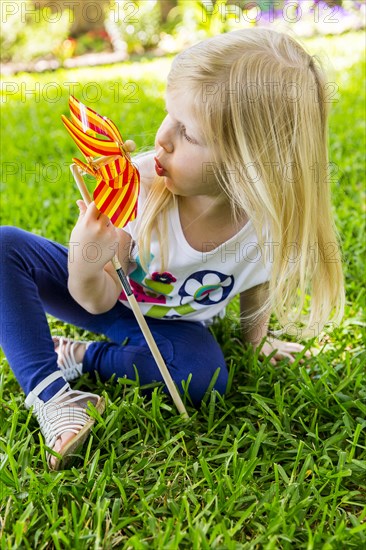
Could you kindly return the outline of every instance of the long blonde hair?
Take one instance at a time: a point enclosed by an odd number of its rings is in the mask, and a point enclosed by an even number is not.
[[[344,285],[338,237],[332,216],[328,172],[328,106],[325,95],[326,75],[319,58],[309,55],[301,45],[289,35],[263,28],[239,30],[210,38],[184,51],[175,58],[168,77],[168,90],[190,94],[193,113],[212,154],[214,167],[223,192],[227,196],[235,223],[244,210],[252,221],[264,259],[270,263],[271,269],[267,300],[251,319],[256,319],[265,312],[273,311],[283,327],[301,322],[305,325],[301,335],[309,336],[322,330],[330,315],[335,324],[342,319],[344,307]],[[162,178],[155,178],[141,218],[138,245],[142,264],[146,268],[152,228],[157,228],[163,252],[167,212],[175,198],[165,187]],[[265,241],[264,227],[269,228],[270,242]],[[304,315],[304,307],[309,309],[309,316]],[[165,248],[163,263],[168,258]]]

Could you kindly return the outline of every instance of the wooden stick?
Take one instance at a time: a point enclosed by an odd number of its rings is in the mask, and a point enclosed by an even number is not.
[[[122,268],[116,255],[112,260],[113,265],[118,275],[122,287],[126,294],[129,303],[138,323],[153,356],[156,362],[164,381],[179,412],[188,420],[189,416],[168,370],[162,357],[147,323],[139,307],[128,280],[122,269]],[[89,205],[91,201],[90,195],[83,178],[79,166],[72,164],[70,168],[85,203]]]

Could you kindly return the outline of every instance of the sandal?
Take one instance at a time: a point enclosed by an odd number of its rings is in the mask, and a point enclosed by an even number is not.
[[[95,419],[89,416],[86,411],[89,402],[91,402],[101,415],[105,409],[105,399],[95,394],[80,391],[72,390],[67,382],[51,399],[45,402],[37,396],[51,383],[59,378],[63,378],[62,372],[58,371],[48,376],[29,393],[25,401],[25,405],[28,409],[33,405],[33,413],[36,417],[39,423],[41,431],[45,439],[46,446],[52,449],[60,436],[67,431],[75,433],[75,437],[68,441],[58,453],[62,458],[56,457],[46,452],[47,463],[50,470],[57,470],[65,468],[71,457],[71,454],[83,444],[91,431]],[[52,456],[55,460],[52,465],[50,461]]]
[[[79,344],[86,344],[85,352],[89,345],[93,342],[81,341],[75,341],[68,338],[62,337],[54,337],[52,338],[55,345],[58,341],[58,359],[57,363],[60,369],[65,380],[70,381],[74,380],[78,378],[82,375],[82,362],[78,363],[75,358],[75,353],[76,349]]]

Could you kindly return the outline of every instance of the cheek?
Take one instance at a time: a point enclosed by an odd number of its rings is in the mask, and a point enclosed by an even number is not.
[[[193,150],[193,146],[192,148],[186,149],[180,156],[179,163],[187,169],[192,172],[196,173],[200,173],[202,170],[203,161],[202,159],[202,155],[199,154],[199,152]]]
[[[196,179],[204,183],[209,183],[215,179],[212,177],[213,163],[206,160],[204,158],[202,155],[198,155],[191,163],[192,169],[192,173],[194,173]]]
[[[186,183],[193,182],[196,184],[202,180],[202,164],[201,160],[197,160],[188,155],[179,158],[178,162],[176,163],[174,171],[178,174],[180,174],[183,176]]]

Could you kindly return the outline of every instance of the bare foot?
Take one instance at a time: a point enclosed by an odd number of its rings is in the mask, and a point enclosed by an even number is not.
[[[75,359],[77,363],[82,363],[85,354],[86,348],[86,344],[79,342],[75,341],[73,348]],[[62,362],[63,356],[63,350],[66,345],[66,341],[63,342],[63,347],[62,345],[61,349],[59,345],[60,339],[59,337],[53,337],[52,339],[54,343],[55,347],[55,351],[58,355],[58,362],[62,364],[63,364],[63,360]]]
[[[55,446],[54,444],[53,450],[59,453],[60,453],[63,448],[71,439],[77,435],[73,432],[69,431],[65,431],[56,441]],[[55,468],[54,467],[58,459],[54,455],[50,455],[49,461],[51,468]]]

